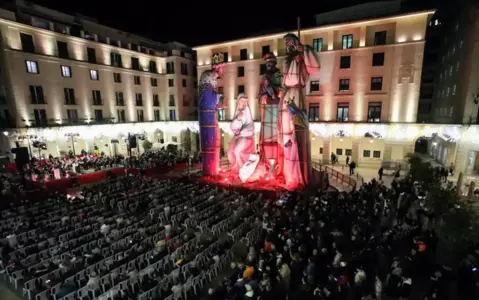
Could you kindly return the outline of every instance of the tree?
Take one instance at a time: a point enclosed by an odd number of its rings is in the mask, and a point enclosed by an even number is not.
[[[150,150],[153,146],[153,145],[150,141],[146,140],[144,140],[142,144],[142,145],[144,149],[144,151],[146,151]]]
[[[186,129],[186,130],[182,132],[182,139],[183,149],[187,152],[191,152],[191,133],[190,129]]]
[[[419,156],[415,154],[408,154],[407,157],[410,167],[408,175],[409,180],[419,182],[427,193],[425,205],[434,215],[436,220],[436,225],[435,230],[442,247],[446,249],[457,258],[461,258],[468,250],[471,246],[479,242],[479,217],[477,212],[467,201],[462,201],[460,197],[454,189],[450,187],[443,187],[438,173],[432,167],[429,162],[423,162]]]

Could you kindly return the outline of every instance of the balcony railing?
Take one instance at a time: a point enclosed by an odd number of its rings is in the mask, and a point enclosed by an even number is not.
[[[44,96],[40,98],[35,96],[30,96],[30,103],[33,104],[47,104],[46,98]]]

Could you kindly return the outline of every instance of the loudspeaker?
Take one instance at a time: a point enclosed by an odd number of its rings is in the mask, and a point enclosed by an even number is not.
[[[16,154],[15,155],[15,161],[20,164],[22,164],[22,165],[27,163],[30,161],[28,149],[25,147],[20,147],[18,148],[12,148],[12,153]]]
[[[137,140],[135,136],[131,137],[129,139],[129,145],[130,149],[135,148],[137,148]]]

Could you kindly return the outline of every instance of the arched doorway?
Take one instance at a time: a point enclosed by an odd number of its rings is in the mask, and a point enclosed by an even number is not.
[[[416,140],[414,148],[414,153],[427,154],[428,152],[429,139],[423,136],[421,137],[420,137]]]

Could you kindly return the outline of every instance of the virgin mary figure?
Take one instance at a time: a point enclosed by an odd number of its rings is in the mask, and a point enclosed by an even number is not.
[[[237,174],[242,166],[243,167],[248,160],[251,154],[255,153],[254,130],[254,122],[248,102],[248,97],[243,92],[238,95],[236,108],[233,119],[230,125],[230,128],[234,135],[229,144],[227,152],[228,157],[231,167],[231,173]]]

